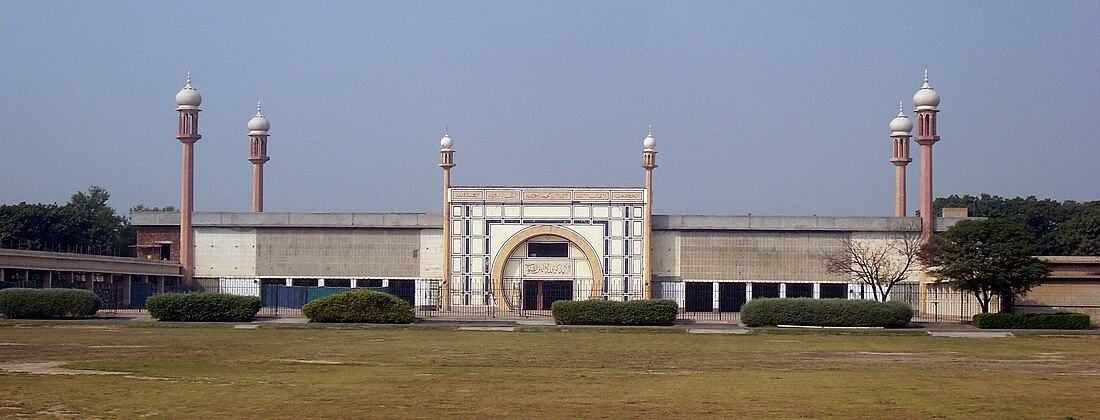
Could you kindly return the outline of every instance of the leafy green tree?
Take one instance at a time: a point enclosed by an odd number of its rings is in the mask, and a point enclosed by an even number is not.
[[[122,229],[129,223],[126,218],[117,214],[115,210],[106,204],[111,195],[103,188],[98,186],[90,186],[87,192],[78,192],[72,195],[69,205],[73,207],[86,224],[88,235],[87,244],[94,248],[120,250],[128,245],[122,234]]]
[[[66,251],[86,250],[102,253],[128,254],[136,238],[127,218],[118,214],[106,204],[110,196],[106,189],[92,185],[86,192],[78,192],[72,195],[70,202],[64,205],[52,204],[30,204],[24,202],[12,205],[0,205],[0,245],[17,248]]]
[[[1049,276],[1050,270],[1049,264],[1034,257],[1037,250],[1034,237],[1015,222],[1005,219],[988,219],[984,220],[965,220],[956,224],[921,247],[921,261],[930,267],[928,273],[947,283],[956,289],[972,293],[978,300],[983,313],[989,313],[989,303],[994,296],[1005,295],[1024,295],[1034,287],[1040,284]]]
[[[977,196],[966,195],[962,196],[955,195],[938,198],[933,202],[934,212],[939,215],[944,207],[963,207],[968,209],[971,217],[1004,218],[1019,223],[1036,238],[1038,246],[1038,255],[1100,255],[1100,246],[1096,238],[1100,237],[1100,201],[1084,202],[1068,201],[1060,202],[1049,199],[1038,199],[1034,196],[1026,197],[1007,198],[983,193]]]

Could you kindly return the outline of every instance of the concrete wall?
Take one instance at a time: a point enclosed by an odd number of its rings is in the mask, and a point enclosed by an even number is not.
[[[1094,324],[1100,325],[1100,279],[1052,279],[1035,288],[1026,295],[1016,299],[1016,312],[1021,313],[1039,313],[1072,312],[1086,313],[1090,315]]]
[[[420,239],[419,265],[420,263],[419,277],[426,278],[442,278],[442,272],[443,259],[442,250],[442,229],[425,229],[420,231]]]
[[[415,229],[355,228],[279,228],[256,230],[256,276],[294,277],[404,277],[415,278],[420,276],[420,231]]]
[[[823,231],[816,232],[780,231],[761,232],[755,231],[681,231],[680,236],[680,271],[682,279],[699,280],[775,281],[847,281],[847,278],[827,273],[822,266],[823,253],[837,251],[840,239],[847,233]]]
[[[194,275],[204,277],[256,277],[257,234],[255,229],[243,228],[213,228],[203,227],[195,230],[195,268]]]

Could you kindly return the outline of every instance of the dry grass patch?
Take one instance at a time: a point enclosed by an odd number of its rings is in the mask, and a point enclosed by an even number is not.
[[[731,335],[659,334],[630,330],[570,329],[564,332],[544,328],[519,332],[456,331],[452,328],[262,328],[134,326],[114,329],[0,326],[4,342],[26,345],[0,346],[0,363],[52,362],[57,369],[129,372],[124,375],[42,375],[5,371],[0,374],[0,417],[38,416],[57,411],[76,416],[132,418],[146,416],[205,418],[330,417],[338,418],[479,417],[529,418],[592,417],[804,417],[969,418],[1100,417],[1094,398],[1100,387],[1100,337],[1093,335],[982,340],[902,335],[775,334]]]

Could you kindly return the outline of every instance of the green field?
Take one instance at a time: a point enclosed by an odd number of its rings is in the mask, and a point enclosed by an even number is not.
[[[687,334],[680,329],[642,330],[533,328],[514,332],[456,331],[452,327],[352,328],[264,325],[258,329],[234,329],[231,325],[171,326],[152,324],[0,324],[0,418],[61,416],[113,418],[161,417],[166,418],[374,418],[397,417],[612,418],[635,417],[684,418],[774,417],[973,418],[1100,418],[1100,336],[1022,336],[994,339],[940,338],[919,334],[847,334],[766,332],[747,335]]]

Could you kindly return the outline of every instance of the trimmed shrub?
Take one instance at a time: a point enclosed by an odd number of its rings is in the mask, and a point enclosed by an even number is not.
[[[151,317],[163,321],[204,322],[238,322],[251,321],[262,307],[260,298],[255,296],[245,296],[215,293],[166,293],[149,297],[146,302],[146,307]]]
[[[875,327],[900,328],[908,325],[913,315],[912,309],[904,302],[881,302],[866,300],[792,298],[765,298],[748,301],[741,309],[741,322],[749,327],[784,325],[824,326],[845,327]]]
[[[1091,320],[1089,314],[1075,313],[1033,314],[987,313],[973,315],[974,324],[979,328],[1009,329],[1089,329]]]
[[[91,291],[80,289],[46,289],[10,288],[0,290],[0,313],[11,319],[41,319],[86,317],[95,315],[101,304],[101,298]]]
[[[353,290],[326,296],[305,304],[302,309],[303,314],[312,322],[355,323],[403,324],[413,323],[414,319],[414,312],[412,307],[409,303],[402,299],[390,294],[368,290]]]
[[[666,299],[654,299],[652,300],[634,300],[626,302],[603,300],[567,301],[554,301],[551,306],[552,315],[557,324],[570,325],[631,325],[640,326],[673,325],[679,308],[675,301]]]

